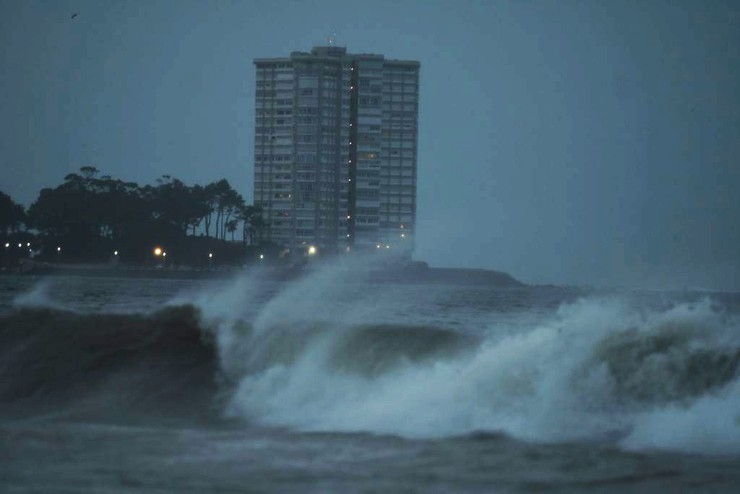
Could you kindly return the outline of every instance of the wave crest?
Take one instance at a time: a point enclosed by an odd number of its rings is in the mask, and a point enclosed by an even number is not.
[[[344,315],[337,321],[278,330],[265,327],[248,337],[258,345],[247,345],[243,360],[251,360],[260,344],[272,357],[240,375],[227,412],[261,424],[285,426],[305,430],[387,433],[413,437],[438,437],[488,431],[531,441],[612,440],[616,437],[624,447],[643,443],[637,441],[652,413],[693,408],[704,400],[715,400],[730,418],[740,416],[737,394],[740,359],[740,328],[737,319],[707,301],[650,310],[638,309],[621,300],[592,298],[561,306],[557,312],[524,331],[506,335],[490,332],[488,337],[473,338],[445,328],[395,325],[347,325]],[[729,420],[727,435],[737,434],[740,420]],[[657,442],[648,447],[674,448],[673,444]],[[279,306],[273,301],[270,311],[277,314]],[[290,358],[274,358],[282,352]],[[291,308],[283,307],[285,317]]]
[[[182,410],[184,415],[206,413],[215,395],[216,358],[213,348],[203,337],[198,309],[190,306],[165,309],[150,315],[82,314],[50,309],[22,309],[0,316],[0,413],[6,416],[19,417],[74,409],[74,413],[89,413],[97,416],[117,413],[131,416],[140,413],[157,413],[163,411]]]
[[[668,324],[646,333],[635,328],[609,335],[596,346],[590,365],[606,365],[614,387],[615,396],[623,402],[628,401],[651,405],[694,398],[726,385],[736,377],[740,360],[740,348],[725,348],[702,342],[697,330],[705,329]]]

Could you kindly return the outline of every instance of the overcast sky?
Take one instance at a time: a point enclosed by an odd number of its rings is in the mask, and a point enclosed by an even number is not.
[[[324,44],[331,33],[349,50],[421,61],[417,258],[438,265],[502,269],[527,282],[662,287],[740,288],[740,1],[363,1],[211,1],[0,0],[0,189],[27,206],[42,187],[58,185],[66,174],[90,163],[116,177],[148,184],[164,173],[198,184],[226,178],[252,202],[254,98],[254,58],[280,56]]]

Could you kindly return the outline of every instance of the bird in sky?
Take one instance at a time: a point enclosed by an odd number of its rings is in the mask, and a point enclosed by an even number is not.
[[[77,13],[73,13],[70,18],[71,19],[73,20],[74,19],[79,15]]]

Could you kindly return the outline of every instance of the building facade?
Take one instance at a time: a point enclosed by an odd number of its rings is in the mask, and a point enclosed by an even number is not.
[[[378,249],[395,249],[409,255],[413,249],[416,223],[416,205],[419,63],[415,61],[390,60],[381,55],[348,53],[342,46],[315,47],[310,53],[296,52],[285,58],[256,59],[254,187],[254,202],[262,207],[265,224],[263,239],[283,244],[294,253],[303,252],[311,246],[323,252],[345,252]]]

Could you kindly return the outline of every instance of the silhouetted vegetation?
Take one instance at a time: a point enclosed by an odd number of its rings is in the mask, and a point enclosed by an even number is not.
[[[18,232],[21,225],[25,223],[26,219],[26,215],[25,210],[22,205],[15,203],[10,196],[0,191],[0,232],[5,238],[10,234],[14,234]]]
[[[0,231],[4,261],[32,256],[38,260],[72,262],[119,262],[202,266],[216,264],[238,264],[259,258],[260,253],[272,258],[280,250],[277,246],[254,244],[263,226],[261,208],[246,204],[243,198],[225,179],[206,185],[188,185],[176,178],[165,175],[158,179],[155,185],[140,185],[100,174],[98,168],[86,166],[64,178],[64,182],[55,188],[45,188],[27,210],[0,191]],[[161,248],[161,253],[154,255],[155,247]]]

